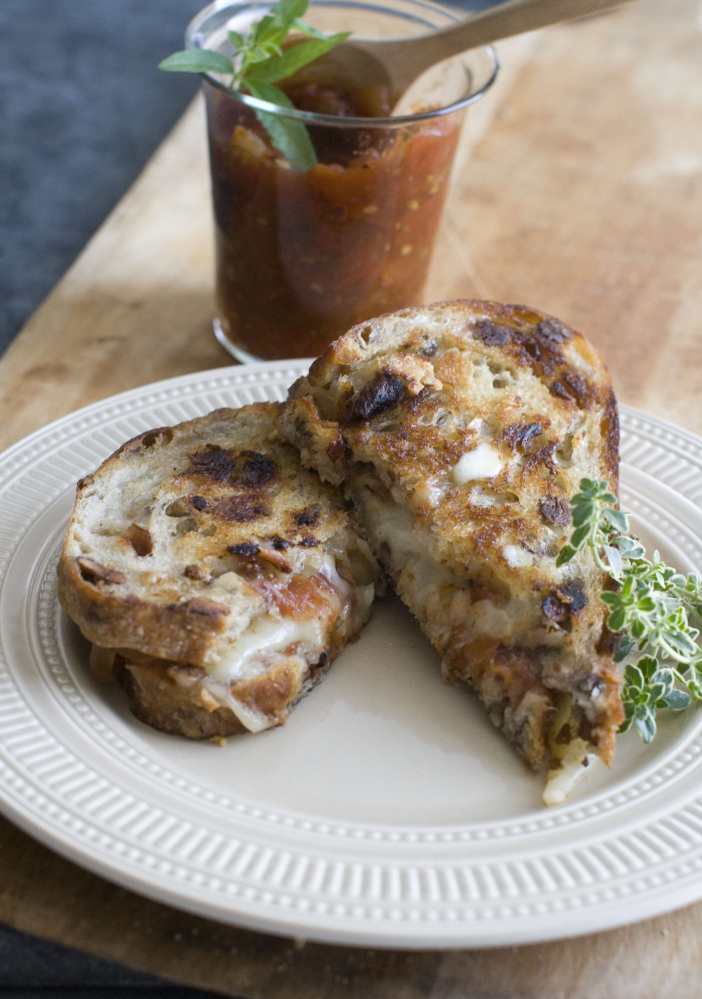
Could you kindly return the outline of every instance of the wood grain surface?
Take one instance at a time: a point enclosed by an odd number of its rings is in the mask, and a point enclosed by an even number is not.
[[[699,0],[638,0],[612,14],[513,40],[501,48],[505,65],[499,88],[470,116],[457,161],[454,182],[427,290],[427,300],[469,296],[528,303],[560,317],[592,338],[612,370],[620,399],[702,433],[702,9]],[[232,995],[278,999],[663,999],[698,998],[702,968],[702,903],[642,924],[576,940],[490,951],[390,953],[299,943],[210,923],[131,894],[85,872],[47,850],[5,820],[0,820],[0,922],[141,969]],[[202,112],[199,103],[188,112],[134,186],[0,361],[0,446],[4,447],[66,412],[121,390],[169,376],[230,363],[211,335],[213,262]]]

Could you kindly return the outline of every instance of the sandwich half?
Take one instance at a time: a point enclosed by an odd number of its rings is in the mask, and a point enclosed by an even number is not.
[[[60,603],[93,646],[91,661],[95,670],[113,672],[127,693],[135,716],[160,730],[197,739],[260,731],[285,722],[290,708],[320,680],[346,643],[357,635],[367,619],[376,590],[378,567],[368,545],[356,530],[340,496],[302,465],[295,449],[279,439],[277,428],[279,405],[263,403],[236,410],[222,409],[182,424],[148,431],[123,445],[94,472],[80,481],[58,568]]]
[[[442,659],[446,680],[475,689],[493,722],[516,747],[530,767],[551,769],[546,801],[558,802],[593,754],[610,764],[621,718],[620,683],[611,657],[612,641],[605,628],[606,608],[598,597],[608,581],[585,550],[566,566],[557,569],[555,560],[570,531],[569,498],[578,491],[580,478],[606,479],[615,493],[618,485],[618,415],[609,375],[588,341],[555,319],[529,308],[474,301],[460,301],[410,309],[356,326],[332,345],[291,389],[282,422],[284,436],[299,449],[303,462],[332,484],[344,484],[373,552]]]

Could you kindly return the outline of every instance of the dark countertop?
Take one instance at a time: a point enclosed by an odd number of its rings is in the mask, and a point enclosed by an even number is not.
[[[99,994],[100,999],[111,999],[112,995],[133,999],[149,999],[155,995],[164,999],[206,999],[215,994],[185,987],[178,987],[154,976],[132,971],[119,965],[0,926],[0,991],[4,999],[12,999],[15,992],[24,999],[44,999],[49,996],[58,999],[62,996],[78,999]]]
[[[42,0],[2,0],[0,7],[0,203],[0,349],[2,353],[130,185],[195,94],[198,83],[194,77],[158,72],[157,62],[182,46],[184,27],[202,5],[200,0],[66,0],[54,5]],[[155,994],[180,999],[207,995],[162,981],[0,926],[0,988],[5,998],[38,999],[49,994],[82,997],[98,993],[104,999],[118,994],[138,998]],[[469,10],[489,6],[491,0],[464,0],[460,5]]]

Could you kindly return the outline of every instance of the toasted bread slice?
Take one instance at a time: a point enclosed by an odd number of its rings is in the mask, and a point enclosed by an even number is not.
[[[282,424],[284,436],[299,448],[303,461],[334,485],[344,482],[363,523],[365,534],[400,595],[442,657],[446,680],[466,682],[476,690],[493,721],[534,769],[577,758],[578,767],[591,752],[610,764],[622,713],[618,678],[606,645],[605,608],[598,596],[607,580],[586,551],[561,569],[554,563],[569,531],[569,502],[583,476],[607,480],[615,492],[618,484],[618,422],[616,402],[607,371],[588,341],[553,318],[525,307],[465,300],[410,309],[357,326],[333,344],[291,389]]]
[[[135,715],[158,729],[195,738],[224,736],[245,730],[258,731],[284,722],[290,708],[324,673],[346,642],[357,634],[368,616],[378,577],[377,566],[366,542],[357,533],[340,497],[301,464],[296,450],[279,439],[276,427],[280,406],[258,403],[239,410],[223,409],[177,426],[152,430],[126,443],[93,473],[80,481],[59,565],[59,596],[63,606],[95,648],[93,664],[114,663],[116,677],[128,693]]]

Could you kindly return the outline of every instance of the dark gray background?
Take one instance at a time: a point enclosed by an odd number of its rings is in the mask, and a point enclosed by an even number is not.
[[[202,5],[202,0],[0,0],[0,354],[61,276],[131,183],[194,95],[199,81],[188,75],[160,73],[156,67],[160,59],[181,48],[185,26]],[[176,989],[161,981],[0,927],[0,989],[4,999],[29,999],[58,994],[77,998],[97,993],[103,999],[127,993],[131,999],[155,995],[179,999],[206,995],[189,989]],[[489,6],[492,0],[462,0],[460,7],[474,9]]]
[[[47,294],[133,180],[198,88],[196,76],[158,72],[157,62],[183,46],[184,27],[203,4],[195,0],[0,0],[0,263],[0,353],[28,317]]]

